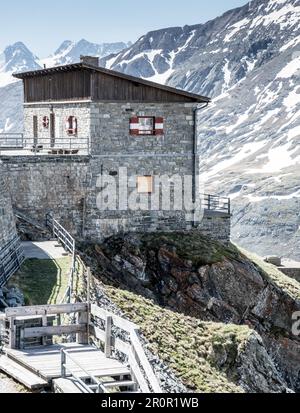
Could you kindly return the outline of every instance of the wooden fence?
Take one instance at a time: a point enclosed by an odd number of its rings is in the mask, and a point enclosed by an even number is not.
[[[79,344],[87,345],[91,342],[99,342],[99,347],[103,347],[103,351],[107,359],[118,359],[118,353],[121,353],[123,359],[127,360],[131,370],[132,375],[142,391],[146,393],[151,392],[158,393],[162,392],[160,386],[146,355],[141,341],[139,335],[139,327],[135,324],[123,318],[105,310],[95,305],[87,303],[77,303],[73,304],[51,305],[29,307],[7,308],[5,311],[4,321],[8,327],[8,335],[9,339],[7,347],[13,349],[17,347],[23,347],[24,340],[31,338],[42,338],[44,346],[47,346],[47,337],[62,336],[68,334],[76,334],[76,342]],[[21,343],[17,346],[16,333],[16,318],[19,323],[21,319],[29,319],[27,317],[40,318],[42,326],[26,328],[26,326],[21,329]],[[49,325],[49,318],[65,315],[63,314],[76,314],[76,323],[71,325]],[[62,351],[61,356],[61,363],[62,377],[66,376],[66,371],[77,379],[68,366],[68,360],[73,358],[66,351]],[[95,384],[99,384],[99,379]],[[101,391],[101,385],[98,390]],[[95,379],[91,377],[92,381]]]

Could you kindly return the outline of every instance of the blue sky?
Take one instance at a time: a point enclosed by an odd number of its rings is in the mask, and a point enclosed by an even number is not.
[[[190,25],[205,22],[217,16],[230,9],[246,4],[248,0],[110,0],[15,0],[1,2],[0,29],[0,51],[8,45],[20,40],[24,42],[32,51],[40,57],[45,57],[54,52],[63,40],[79,40],[83,38],[93,42],[135,41],[142,35],[151,30],[160,29],[165,27]]]

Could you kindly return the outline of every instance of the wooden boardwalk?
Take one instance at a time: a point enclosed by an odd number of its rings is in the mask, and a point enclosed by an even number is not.
[[[76,303],[74,304],[50,305],[14,308],[7,308],[0,319],[5,327],[7,343],[4,349],[4,355],[0,355],[0,370],[32,390],[36,390],[49,387],[55,392],[66,393],[97,393],[138,392],[147,393],[152,392],[161,393],[160,386],[145,353],[138,334],[138,327],[127,320],[88,303]],[[55,337],[66,337],[68,342],[64,344],[56,344]],[[72,315],[73,322],[71,324],[65,316]],[[98,347],[89,344],[99,343]]]
[[[61,377],[61,350],[64,349],[71,355],[74,362],[70,359],[69,366],[75,374],[82,378],[86,376],[86,372],[96,377],[114,377],[122,375],[130,375],[130,370],[117,360],[105,357],[104,353],[91,346],[85,345],[80,345],[76,343],[67,343],[69,344],[54,345],[26,350],[20,350],[6,349],[6,353],[8,357],[25,367],[49,383],[54,379]]]

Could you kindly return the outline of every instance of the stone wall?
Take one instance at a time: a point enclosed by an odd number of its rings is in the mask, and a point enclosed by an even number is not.
[[[15,220],[12,209],[10,193],[8,183],[8,178],[6,173],[1,162],[0,163],[0,251],[11,241],[15,238],[16,234]]]
[[[11,197],[9,187],[8,177],[3,165],[0,160],[0,287],[6,283],[8,277],[16,267],[18,265],[16,260],[21,259],[21,252],[19,249],[19,240],[17,234],[14,215],[12,208]]]
[[[120,206],[121,196],[117,190],[115,209],[105,209],[104,201],[100,199],[99,194],[106,186],[104,179],[109,176],[116,184],[118,191],[126,170],[129,181],[122,190],[125,199],[134,193],[148,205],[150,201],[150,195],[137,195],[137,177],[153,176],[155,184],[162,176],[172,177],[176,175],[181,179],[188,176],[191,182],[194,173],[198,175],[199,155],[194,153],[194,110],[198,104],[174,103],[122,103],[80,102],[82,103],[30,104],[25,106],[25,138],[29,140],[33,133],[33,115],[38,116],[39,136],[44,139],[51,133],[42,126],[43,117],[55,113],[57,136],[68,138],[65,128],[65,121],[70,116],[75,116],[78,120],[78,138],[83,139],[90,135],[90,156],[53,156],[43,155],[36,157],[26,156],[8,157],[4,159],[9,173],[14,207],[43,223],[46,213],[52,212],[68,230],[78,237],[90,241],[101,241],[107,237],[120,232],[168,231],[192,229],[192,219],[184,208],[161,208],[161,205],[155,210],[144,207],[134,210],[127,207],[126,202]],[[162,117],[164,121],[164,136],[130,136],[130,119],[134,116],[145,116]],[[223,217],[206,215],[200,226],[202,231],[221,240],[228,241],[230,232],[230,220]],[[159,187],[154,187],[154,193],[159,194]],[[157,200],[162,201],[160,194]]]
[[[89,179],[88,174],[88,158],[84,157],[58,156],[16,156],[3,158],[9,177],[12,200],[14,207],[21,211],[28,216],[43,224],[47,213],[52,212],[68,230],[80,237],[82,236],[82,231],[85,197]]]

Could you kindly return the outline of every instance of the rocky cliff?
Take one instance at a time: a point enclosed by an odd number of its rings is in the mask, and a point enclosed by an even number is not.
[[[128,316],[143,326],[145,334],[159,354],[180,376],[187,386],[198,391],[212,390],[214,377],[227,382],[227,391],[270,392],[281,392],[290,389],[300,392],[300,339],[292,334],[292,314],[300,309],[300,284],[284,275],[274,267],[265,263],[232,245],[226,247],[194,233],[144,235],[137,234],[111,238],[104,244],[86,248],[85,252],[106,292]],[[187,347],[199,363],[193,370]]]

